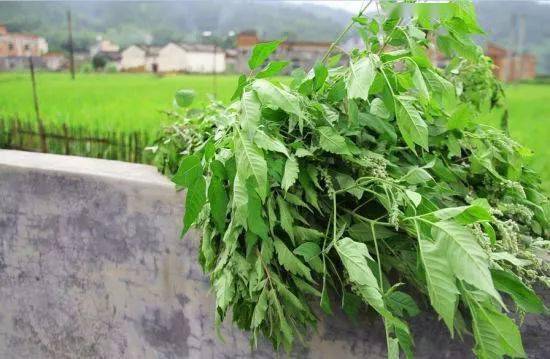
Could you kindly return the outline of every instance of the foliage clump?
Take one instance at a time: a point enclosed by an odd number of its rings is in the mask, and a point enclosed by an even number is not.
[[[497,130],[475,123],[483,107],[500,105],[502,91],[490,73],[490,64],[469,36],[480,33],[471,2],[457,1],[446,4],[416,4],[412,12],[382,4],[382,12],[370,19],[361,14],[353,19],[367,47],[350,53],[348,66],[339,66],[338,58],[325,59],[309,71],[294,71],[291,85],[267,81],[287,64],[279,61],[260,68],[279,43],[259,44],[252,53],[250,76],[240,78],[234,102],[225,107],[215,103],[202,112],[191,110],[157,143],[159,159],[176,184],[187,189],[183,234],[193,226],[203,231],[198,259],[211,280],[216,299],[217,322],[221,322],[231,310],[235,325],[250,332],[253,345],[262,334],[276,346],[290,349],[295,341],[318,321],[313,309],[317,305],[330,315],[336,305],[352,316],[365,309],[377,312],[384,321],[389,356],[397,359],[400,351],[412,358],[414,340],[406,320],[424,310],[434,310],[453,334],[473,333],[479,358],[525,357],[518,326],[505,312],[546,313],[546,307],[530,287],[539,281],[548,284],[549,265],[543,260],[549,248],[548,199],[541,191],[538,177],[525,164],[531,152]],[[453,60],[445,69],[436,68],[430,59],[435,47]],[[505,306],[504,294],[515,302]],[[412,294],[422,302],[417,306]]]

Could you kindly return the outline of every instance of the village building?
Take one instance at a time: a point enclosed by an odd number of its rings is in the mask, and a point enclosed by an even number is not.
[[[40,64],[40,57],[48,52],[48,43],[44,38],[33,34],[21,33],[10,33],[5,25],[0,25],[0,70],[14,70],[24,68],[28,66],[28,58],[32,57],[35,63]]]
[[[285,69],[285,73],[289,73],[294,69],[299,67],[309,69],[313,67],[316,61],[323,57],[331,44],[330,42],[298,41],[284,41],[278,48],[273,56],[273,59],[284,59],[290,61],[292,64]],[[254,30],[248,30],[238,34],[236,38],[237,54],[237,58],[235,67],[237,71],[243,73],[248,71],[248,59],[251,53],[251,49],[261,41]]]
[[[488,43],[485,52],[492,60],[495,66],[493,70],[496,77],[501,81],[510,82],[521,80],[533,80],[536,76],[536,58],[534,55],[527,53],[519,54],[511,51],[492,43]]]
[[[123,71],[141,71],[166,73],[173,72],[200,73],[221,73],[226,71],[225,51],[217,46],[212,45],[194,44],[179,44],[171,42],[161,48],[153,47],[146,47],[133,45],[124,50],[121,55],[120,68]]]
[[[42,56],[42,62],[45,68],[51,71],[58,71],[64,69],[68,65],[68,60],[65,55],[61,52],[49,52]]]
[[[148,46],[132,45],[121,52],[120,69],[121,71],[132,72],[158,72],[158,67],[157,58],[161,48],[153,46]]]
[[[100,53],[108,54],[109,53],[117,53],[121,50],[120,49],[119,45],[116,44],[110,41],[111,40],[103,39],[99,38],[99,40],[89,48],[90,56],[90,57],[94,57],[96,55]]]

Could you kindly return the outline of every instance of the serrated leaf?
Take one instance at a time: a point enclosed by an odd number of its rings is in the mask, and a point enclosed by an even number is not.
[[[248,64],[250,69],[253,70],[262,65],[269,57],[278,47],[284,40],[275,40],[273,41],[256,44],[252,50],[252,53],[249,59]]]
[[[481,248],[476,239],[470,230],[464,226],[452,221],[441,221],[433,224],[432,229],[432,234],[436,241],[440,243],[445,243],[447,247],[447,254],[448,264],[457,278],[465,281],[475,287],[482,290],[493,297],[504,307],[504,304],[500,296],[494,287],[489,269],[489,262],[486,252]]]
[[[422,196],[418,193],[414,191],[409,190],[405,190],[405,193],[407,196],[413,203],[415,207],[418,207],[422,199]]]
[[[237,170],[238,176],[245,181],[250,177],[254,178],[257,186],[256,190],[263,202],[266,197],[267,193],[267,164],[264,158],[262,151],[247,138],[244,134],[239,131],[236,131],[235,142],[236,142]]]
[[[471,304],[470,309],[473,320],[472,326],[476,342],[475,352],[479,358],[501,358],[505,355],[524,358],[526,357],[523,347],[519,330],[513,321],[505,315],[490,307],[486,307],[479,304]]]
[[[248,191],[246,185],[242,179],[238,176],[236,176],[234,181],[233,190],[233,201],[232,201],[233,219],[234,223],[239,225],[246,226],[247,222],[248,214]]]
[[[383,119],[388,119],[390,115],[390,113],[386,107],[383,101],[379,98],[375,98],[375,99],[371,101],[370,108],[370,113]]]
[[[293,250],[294,254],[302,256],[306,261],[308,261],[317,256],[321,253],[321,249],[319,245],[317,243],[313,242],[305,242],[299,246],[295,249]]]
[[[267,292],[267,287],[264,287],[257,301],[252,315],[251,324],[251,328],[255,328],[259,327],[261,323],[265,320],[267,312],[268,307]]]
[[[208,200],[210,204],[210,213],[218,231],[218,232],[223,233],[225,229],[225,224],[226,214],[228,203],[228,198],[223,184],[221,179],[217,176],[212,176],[210,184],[208,188]]]
[[[241,113],[240,122],[241,128],[245,129],[249,131],[254,131],[258,126],[260,119],[260,103],[256,95],[253,91],[245,91],[242,96],[241,101]]]
[[[277,254],[279,263],[288,271],[293,274],[300,275],[309,280],[309,281],[313,281],[311,276],[310,269],[297,258],[286,246],[281,240],[277,239],[274,242],[275,250]]]
[[[218,308],[225,312],[228,307],[233,299],[235,292],[235,288],[233,280],[233,276],[230,270],[226,268],[219,277],[214,280],[213,286],[216,296],[216,304]]]
[[[398,291],[394,291],[389,294],[387,298],[387,303],[390,308],[400,316],[402,316],[405,311],[410,317],[415,316],[419,314],[420,310],[412,297],[406,293]]]
[[[294,114],[301,117],[302,112],[300,106],[299,99],[293,94],[274,85],[268,81],[263,79],[259,79],[252,82],[252,87],[257,94],[260,101],[264,106],[276,109],[280,109],[288,113]]]
[[[249,183],[247,184],[248,196],[248,202],[247,219],[248,229],[253,233],[257,235],[264,240],[267,240],[268,234],[268,227],[262,215],[262,204],[260,199],[253,186]]]
[[[289,236],[294,243],[294,235],[293,222],[294,220],[292,215],[285,200],[280,196],[277,197],[277,202],[279,210],[279,215],[281,226],[283,229]]]
[[[265,78],[275,76],[279,74],[289,63],[288,61],[273,61],[268,64],[263,70],[256,75],[256,78],[260,79],[261,78]]]
[[[346,143],[345,138],[336,132],[332,127],[326,126],[322,126],[317,129],[319,134],[319,144],[322,149],[328,152],[336,154],[345,155],[349,155],[350,153]]]
[[[346,82],[346,86],[349,98],[352,99],[359,98],[367,101],[369,94],[369,90],[374,80],[376,72],[373,60],[368,56],[360,58],[358,61],[351,61],[349,67],[349,73]]]
[[[374,275],[367,262],[367,258],[372,259],[365,244],[354,241],[347,237],[337,241],[334,245],[348,274],[350,281],[358,287],[359,292],[367,302],[375,308],[379,309],[384,307],[383,299],[379,287],[378,283]]]
[[[193,184],[189,186],[186,195],[184,219],[183,221],[184,225],[181,236],[184,236],[189,229],[195,222],[203,208],[206,203],[206,181],[202,175],[197,178]]]
[[[254,137],[254,143],[259,147],[265,150],[282,153],[289,157],[288,151],[284,143],[277,139],[268,135],[261,130],[256,130]]]
[[[504,292],[510,295],[519,307],[526,312],[531,313],[541,313],[545,312],[545,308],[544,304],[534,291],[525,285],[518,276],[510,272],[502,270],[492,269],[491,273],[494,284],[497,290]]]
[[[419,239],[420,257],[424,268],[429,296],[431,304],[435,310],[442,318],[452,335],[454,328],[454,320],[459,291],[456,285],[456,280],[447,258],[448,249],[446,240],[433,243],[426,239]]]
[[[426,124],[419,113],[410,101],[398,96],[396,98],[396,113],[397,123],[404,140],[411,149],[414,150],[414,144],[418,144],[423,148],[427,150],[428,148],[428,129]]]
[[[415,87],[417,89],[421,99],[426,100],[426,101],[430,99],[430,95],[426,84],[424,80],[424,78],[420,69],[416,64],[415,62],[413,73],[412,80]]]
[[[286,160],[283,178],[282,179],[281,186],[284,191],[288,191],[288,190],[296,181],[298,177],[299,171],[298,163],[295,157],[291,156]]]
[[[172,177],[172,181],[177,185],[187,187],[191,186],[203,173],[203,169],[201,163],[201,157],[200,153],[197,153],[184,157],[181,161],[176,174]]]
[[[328,75],[328,71],[326,67],[324,66],[322,62],[317,62],[314,67],[314,74],[313,85],[315,90],[317,90],[321,88],[325,81]]]

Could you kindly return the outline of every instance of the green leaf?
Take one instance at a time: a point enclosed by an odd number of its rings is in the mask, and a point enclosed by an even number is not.
[[[328,71],[326,67],[324,66],[322,62],[317,62],[314,67],[314,77],[313,81],[314,89],[317,90],[321,88],[325,82],[326,79],[328,75]]]
[[[231,101],[233,101],[239,98],[241,98],[244,88],[247,84],[248,83],[246,75],[245,76],[244,74],[239,76],[237,86],[231,98]]]
[[[183,236],[195,222],[203,208],[206,203],[206,183],[205,179],[201,174],[190,187],[189,185],[186,196],[184,219],[184,227],[181,235]]]
[[[235,294],[235,288],[233,280],[233,276],[230,270],[226,268],[219,277],[214,280],[213,287],[216,294],[216,304],[219,309],[224,313],[232,301]]]
[[[256,95],[253,91],[245,91],[242,96],[241,101],[241,107],[242,111],[241,113],[240,122],[241,128],[251,131],[255,130],[258,126],[260,119],[260,103]]]
[[[248,194],[248,219],[247,217],[248,228],[251,232],[257,235],[264,240],[267,240],[268,236],[268,227],[262,215],[262,204],[260,199],[255,191],[254,187],[249,183],[247,184]]]
[[[414,191],[409,190],[405,190],[405,193],[407,196],[413,203],[415,207],[418,207],[422,199],[422,196],[418,193]]]
[[[288,191],[290,188],[296,181],[298,177],[299,171],[298,163],[295,157],[291,155],[286,161],[283,178],[282,179],[281,186],[284,191]]]
[[[401,178],[400,181],[405,181],[410,184],[416,185],[417,184],[422,184],[428,181],[434,180],[433,179],[433,178],[424,168],[418,167],[414,166],[416,167],[411,168],[406,175]]]
[[[376,72],[372,56],[365,56],[356,61],[351,61],[349,67],[349,73],[346,82],[346,86],[348,93],[348,97],[351,99],[359,98],[367,101],[369,94],[369,90],[374,80]]]
[[[433,224],[432,229],[432,234],[437,242],[444,243],[447,247],[447,257],[448,263],[456,277],[487,293],[492,296],[504,307],[504,304],[500,296],[494,287],[489,269],[489,262],[486,252],[481,248],[476,239],[470,230],[464,226],[452,221],[442,221]]]
[[[414,85],[416,89],[417,89],[421,99],[426,100],[426,101],[430,99],[430,95],[427,86],[425,82],[421,71],[416,63],[414,63],[414,67],[412,79]]]
[[[322,126],[317,129],[319,134],[319,144],[322,149],[328,152],[336,154],[345,155],[349,155],[350,153],[346,143],[345,138],[336,132],[332,127],[326,126]]]
[[[267,294],[268,290],[266,285],[262,291],[257,301],[252,315],[251,324],[251,328],[255,328],[259,327],[261,323],[265,320],[267,312],[268,306]]]
[[[293,242],[294,240],[293,217],[284,199],[280,196],[277,197],[277,202],[279,209],[279,211],[281,226],[285,232],[289,235]]]
[[[384,102],[379,98],[375,98],[375,99],[371,101],[370,109],[370,113],[383,119],[387,119],[390,117],[390,113],[384,104]]]
[[[250,177],[254,178],[257,186],[256,190],[262,200],[265,200],[267,193],[267,164],[264,158],[263,152],[238,130],[237,129],[235,137],[236,149],[237,173],[240,178],[245,181]]]
[[[252,82],[252,87],[257,94],[262,105],[275,109],[280,109],[288,113],[294,114],[301,117],[302,112],[300,106],[299,100],[297,96],[272,84],[268,81],[263,79],[259,79]]]
[[[347,237],[337,241],[334,245],[348,274],[350,281],[358,287],[359,292],[365,300],[376,309],[384,308],[384,304],[377,280],[374,275],[367,262],[367,258],[372,259],[365,244],[354,241]]]
[[[317,243],[313,242],[305,242],[299,246],[295,249],[293,250],[294,254],[300,255],[307,261],[308,261],[317,256],[321,253],[321,249],[319,245]]]
[[[393,291],[388,295],[387,299],[387,303],[389,307],[396,313],[400,316],[402,316],[405,311],[410,317],[415,316],[419,314],[420,310],[412,297],[406,293],[398,291]]]
[[[260,79],[275,76],[279,74],[289,63],[288,61],[273,61],[268,64],[263,70],[256,75],[256,78]]]
[[[289,157],[288,151],[284,143],[277,139],[268,135],[261,130],[256,130],[254,137],[254,143],[259,147],[265,150],[282,153]]]
[[[348,102],[348,118],[350,123],[353,124],[357,124],[358,122],[359,116],[359,112],[358,107],[355,101],[351,99]]]
[[[470,304],[470,310],[472,314],[473,321],[472,325],[476,342],[475,353],[480,358],[501,358],[505,355],[524,358],[526,357],[523,347],[519,330],[513,321],[505,315],[499,312],[492,307],[486,307],[479,304]]]
[[[440,241],[433,243],[425,239],[419,239],[420,257],[424,268],[429,296],[431,304],[435,310],[442,318],[452,334],[454,327],[454,320],[459,291],[456,285],[456,280],[447,259],[448,245],[447,241]]]
[[[458,222],[462,224],[470,224],[483,221],[490,221],[492,217],[488,210],[481,206],[473,204],[474,205],[467,206],[455,207],[438,210],[433,213],[435,217],[441,220],[455,219]]]
[[[176,104],[180,107],[187,107],[191,105],[196,95],[195,91],[191,89],[181,89],[176,92],[175,96],[175,100]]]
[[[309,268],[298,259],[286,246],[281,240],[277,239],[274,242],[275,250],[277,254],[279,263],[289,272],[296,275],[300,275],[309,280],[313,282]]]
[[[410,100],[397,96],[396,97],[396,113],[397,123],[404,140],[411,149],[414,150],[414,144],[417,144],[427,150],[428,148],[428,129],[426,124]]]
[[[237,175],[234,180],[233,189],[233,197],[232,210],[233,220],[237,225],[246,226],[248,217],[248,191],[245,182]]]
[[[218,231],[218,232],[223,233],[225,229],[225,224],[226,214],[228,203],[228,198],[223,184],[221,179],[217,176],[212,176],[210,184],[208,188],[208,200],[210,204],[210,213]]]
[[[179,186],[190,187],[198,178],[202,176],[203,170],[201,163],[201,157],[202,157],[200,153],[196,153],[185,157],[181,160],[177,173],[172,177],[172,181]]]
[[[497,290],[504,292],[510,295],[519,307],[526,312],[531,313],[545,313],[545,306],[541,299],[536,295],[534,291],[526,286],[521,280],[521,279],[514,274],[510,272],[502,270],[492,269],[491,272],[493,281]]]
[[[250,69],[253,70],[262,65],[269,57],[278,47],[284,40],[275,40],[273,41],[256,44],[252,50],[252,53],[249,59],[248,64]]]

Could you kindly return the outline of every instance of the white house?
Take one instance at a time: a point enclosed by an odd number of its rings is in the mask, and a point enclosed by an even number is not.
[[[193,73],[221,73],[226,71],[226,60],[225,51],[221,48],[213,45],[191,44],[193,45],[184,44],[180,46],[186,51],[185,71]]]
[[[161,48],[158,54],[157,60],[158,70],[160,72],[180,72],[186,70],[186,51],[180,45],[173,43],[169,43]]]
[[[159,72],[178,72],[201,73],[220,73],[226,70],[225,54],[224,50],[216,46],[211,45],[193,44],[180,44],[170,43],[161,48],[156,59]]]
[[[160,49],[159,47],[147,47],[135,45],[132,45],[121,52],[120,69],[122,71],[144,71],[157,72],[158,68],[157,59]]]

